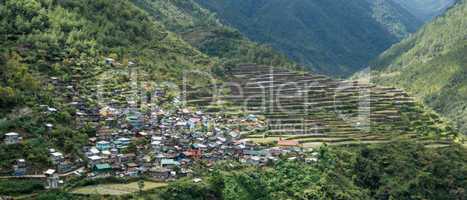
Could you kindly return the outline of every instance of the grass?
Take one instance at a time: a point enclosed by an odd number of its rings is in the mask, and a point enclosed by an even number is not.
[[[274,143],[274,142],[279,140],[279,137],[264,137],[266,138],[260,137],[262,138],[246,138],[248,139],[255,143],[260,144],[267,144]]]
[[[86,186],[78,188],[72,190],[71,193],[77,194],[92,195],[125,195],[137,192],[139,191],[138,184],[138,182],[131,182],[133,183],[123,184],[105,184]],[[150,190],[167,186],[167,183],[145,181],[144,188],[143,190],[146,191]]]

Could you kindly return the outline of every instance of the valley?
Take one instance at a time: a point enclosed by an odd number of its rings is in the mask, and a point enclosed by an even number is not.
[[[271,199],[362,199],[465,199],[467,152],[465,141],[466,87],[465,76],[466,0],[455,1],[343,0],[284,1],[275,0],[0,0],[0,129],[0,199],[76,200],[121,199],[189,200],[194,199],[236,200]]]
[[[467,6],[465,1],[459,1],[456,7],[449,10],[442,16],[429,23],[416,33],[386,51],[373,61],[370,65],[370,76],[373,83],[395,87],[403,88],[421,101],[425,103],[443,116],[452,120],[455,127],[465,134],[467,129],[465,124],[466,118],[466,114],[465,103],[467,99],[465,95],[466,77],[466,61],[465,57],[467,40],[466,39],[466,10]]]
[[[195,0],[216,14],[221,21],[237,29],[246,36],[256,42],[269,44],[298,63],[304,65],[313,72],[338,77],[348,77],[353,73],[363,69],[368,62],[400,39],[417,30],[422,23],[410,13],[391,1],[369,1],[365,0],[347,1],[343,0],[317,1],[298,0],[290,1],[274,0],[270,1],[244,0],[240,1],[226,0]]]

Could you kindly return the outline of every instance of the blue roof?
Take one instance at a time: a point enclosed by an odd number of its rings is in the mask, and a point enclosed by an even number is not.
[[[173,159],[162,159],[161,162],[162,165],[178,165],[181,164]]]
[[[112,168],[109,164],[105,163],[106,164],[96,164],[95,167],[97,170],[103,170],[112,169]]]

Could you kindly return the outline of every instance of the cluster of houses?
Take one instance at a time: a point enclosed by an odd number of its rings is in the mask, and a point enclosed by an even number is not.
[[[249,115],[242,117],[227,117],[219,113],[207,113],[191,108],[184,107],[177,98],[164,103],[152,104],[147,102],[145,109],[135,108],[134,102],[129,101],[122,104],[109,104],[99,109],[99,118],[104,122],[97,131],[97,136],[89,139],[89,146],[83,147],[83,152],[86,156],[88,173],[87,175],[92,177],[99,176],[138,176],[142,175],[159,180],[168,180],[193,174],[195,164],[203,163],[208,168],[218,161],[233,160],[254,165],[264,165],[279,158],[283,154],[303,152],[298,143],[287,141],[280,141],[279,146],[270,148],[261,146],[241,137],[243,129],[253,129],[267,126],[265,122],[255,115]],[[164,99],[165,92],[158,92],[156,96]],[[165,104],[173,105],[168,108]]]
[[[77,86],[70,85],[60,89],[70,92],[65,92],[69,98],[71,106],[76,107],[76,127],[82,127],[91,123],[97,129],[95,137],[89,138],[88,145],[82,148],[83,159],[74,160],[55,149],[49,149],[49,157],[55,167],[43,173],[47,178],[49,188],[55,188],[59,186],[59,176],[70,173],[80,167],[85,167],[83,173],[77,174],[89,177],[118,176],[123,177],[134,177],[142,175],[153,179],[163,181],[193,175],[197,166],[201,164],[209,168],[219,161],[230,160],[248,164],[260,166],[278,160],[281,155],[295,155],[303,159],[303,150],[297,142],[292,141],[280,140],[276,147],[262,146],[241,137],[245,131],[267,128],[267,123],[260,117],[251,114],[246,116],[225,116],[222,112],[214,113],[205,113],[194,108],[188,108],[182,105],[178,97],[168,99],[164,90],[156,90],[155,97],[160,100],[156,101],[145,100],[143,109],[133,100],[122,101],[113,99],[106,104],[99,104],[92,108],[87,105],[77,90]],[[14,174],[18,176],[25,175],[27,166],[25,159],[18,159],[14,166]],[[5,133],[4,138],[4,144],[17,144],[23,139],[19,133]],[[113,89],[110,96],[125,96],[122,90]],[[44,113],[54,113],[58,110],[44,105]],[[52,79],[52,83],[58,87],[64,84],[57,79]],[[106,64],[112,65],[116,62],[111,59],[105,59]],[[54,128],[54,124],[45,124],[46,128],[50,130]]]
[[[267,147],[256,144],[247,139],[242,139],[241,127],[265,127],[265,122],[252,115],[241,117],[226,117],[219,114],[205,113],[180,106],[176,106],[170,109],[164,109],[158,105],[154,105],[144,112],[127,106],[105,106],[98,111],[99,119],[103,122],[97,131],[96,137],[89,138],[89,145],[83,147],[82,152],[85,156],[84,160],[72,160],[56,149],[49,149],[49,157],[55,167],[44,172],[51,188],[58,187],[59,181],[58,174],[68,173],[82,166],[86,167],[86,174],[79,174],[91,177],[113,176],[128,177],[134,177],[143,175],[161,181],[192,175],[194,171],[194,164],[202,163],[208,168],[218,161],[232,160],[253,165],[262,165],[278,160],[281,155],[294,153],[300,155],[303,150],[297,142],[282,140],[278,141],[278,147]],[[21,176],[26,174],[26,163],[24,159],[18,159],[13,167],[15,175]],[[15,144],[21,142],[21,136],[17,133],[6,133],[4,139],[5,144]]]

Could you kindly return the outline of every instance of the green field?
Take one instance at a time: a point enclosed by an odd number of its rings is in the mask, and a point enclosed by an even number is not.
[[[134,193],[139,191],[138,184],[138,182],[131,182],[133,183],[123,184],[106,184],[94,185],[77,188],[72,190],[71,193],[77,194],[92,195],[98,194],[99,195],[124,195]],[[144,187],[144,191],[150,190],[167,186],[167,183],[145,181]]]

